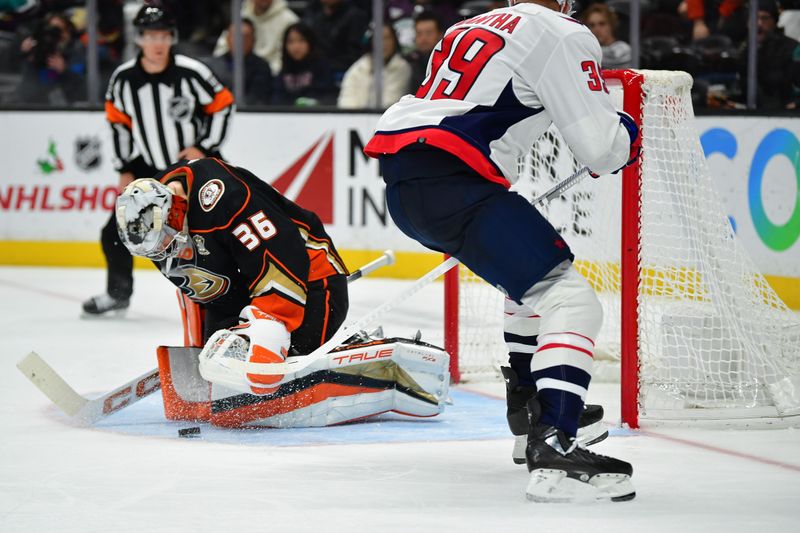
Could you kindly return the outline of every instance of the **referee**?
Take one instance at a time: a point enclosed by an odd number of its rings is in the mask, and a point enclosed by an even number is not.
[[[171,13],[159,5],[146,3],[137,13],[133,23],[137,32],[136,43],[140,49],[138,56],[117,68],[110,80],[105,103],[106,118],[112,126],[114,147],[114,166],[120,174],[120,190],[135,179],[153,176],[170,165],[184,159],[192,160],[208,156],[219,157],[219,147],[225,138],[235,106],[232,93],[219,82],[208,67],[194,59],[170,51],[176,39],[176,22]],[[107,292],[83,302],[83,312],[88,315],[98,315],[127,309],[133,288],[133,258],[119,239],[114,212],[101,232],[101,242],[107,265]]]

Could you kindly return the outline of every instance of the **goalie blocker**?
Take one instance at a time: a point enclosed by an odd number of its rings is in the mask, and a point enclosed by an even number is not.
[[[201,351],[197,341],[201,322],[198,306],[181,297],[184,307],[184,340],[188,347],[158,347],[158,363],[166,418],[173,420],[206,421],[221,427],[315,427],[337,424],[392,411],[409,416],[430,417],[443,412],[450,380],[448,354],[439,348],[417,340],[394,338],[386,339],[364,338],[336,348],[331,353],[299,371],[285,376],[265,394],[244,393],[231,387],[207,381],[200,374],[198,357]],[[230,343],[219,342],[219,349],[230,349]]]

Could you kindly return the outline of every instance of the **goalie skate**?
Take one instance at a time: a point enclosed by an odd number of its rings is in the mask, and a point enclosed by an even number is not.
[[[591,452],[577,444],[577,440],[566,435],[563,431],[548,425],[538,423],[538,403],[535,399],[529,402],[532,422],[528,445],[526,449],[526,462],[531,475],[526,490],[526,496],[529,500],[539,502],[581,502],[607,500],[616,501],[626,501],[635,498],[635,490],[630,479],[633,471],[632,466],[624,461]]]

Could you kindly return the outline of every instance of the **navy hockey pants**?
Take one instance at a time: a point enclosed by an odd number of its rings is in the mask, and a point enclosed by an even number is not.
[[[386,184],[387,205],[393,220],[404,233],[429,248],[453,256],[489,283],[501,289],[514,300],[519,301],[526,291],[564,260],[573,259],[571,251],[552,225],[523,197],[483,178],[455,156],[432,147],[413,145],[395,154],[381,156],[380,161],[384,180]]]

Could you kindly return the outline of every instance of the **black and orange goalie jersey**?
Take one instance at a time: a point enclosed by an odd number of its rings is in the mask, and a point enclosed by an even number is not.
[[[321,221],[313,212],[301,208],[250,172],[214,158],[207,158],[173,166],[158,177],[163,184],[179,179],[188,195],[187,218],[191,245],[175,259],[158,262],[159,269],[192,300],[202,305],[216,316],[236,317],[244,306],[252,304],[283,321],[291,333],[303,323],[309,284],[334,276],[348,273]]]

